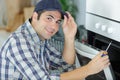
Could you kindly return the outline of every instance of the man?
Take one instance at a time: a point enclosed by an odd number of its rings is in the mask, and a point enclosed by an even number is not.
[[[88,76],[99,72],[109,65],[109,60],[107,55],[103,57],[101,57],[102,54],[106,54],[107,52],[102,51],[91,61],[85,66],[72,70],[70,70],[74,63],[76,54],[75,53],[74,43],[75,35],[77,30],[77,26],[73,18],[70,14],[69,12],[64,13],[61,8],[61,6],[58,0],[42,0],[37,4],[33,13],[32,17],[28,20],[22,25],[13,33],[12,33],[8,39],[4,44],[0,52],[0,79],[3,80],[11,80],[15,79],[22,80],[20,79],[35,80],[79,80],[84,78]],[[58,31],[61,20],[62,19],[64,19],[62,26],[64,34],[64,38],[65,40],[63,53],[59,53],[56,49],[49,44],[48,39],[49,39]]]

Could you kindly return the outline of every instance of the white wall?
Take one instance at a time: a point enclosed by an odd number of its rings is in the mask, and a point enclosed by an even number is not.
[[[5,0],[0,0],[0,28],[1,26],[4,27],[5,26],[7,22],[6,13],[6,7]]]
[[[0,30],[0,49],[2,45],[6,40],[10,34],[11,33],[4,31],[6,30]]]
[[[33,6],[37,4],[37,2],[41,1],[39,0],[31,0],[31,3]]]
[[[75,0],[75,2],[78,7],[78,13],[75,15],[77,16],[76,19],[78,26],[81,25],[85,25],[85,15],[86,9],[85,11],[86,5],[86,0]]]

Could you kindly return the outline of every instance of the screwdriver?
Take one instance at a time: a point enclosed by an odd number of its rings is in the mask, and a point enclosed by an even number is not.
[[[112,42],[112,40],[107,47],[105,51],[107,52]],[[101,55],[102,57],[106,55],[107,54],[103,54]]]

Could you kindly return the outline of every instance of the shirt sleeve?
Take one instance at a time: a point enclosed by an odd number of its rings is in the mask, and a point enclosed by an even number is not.
[[[28,42],[27,42],[26,38],[18,38],[17,36],[13,36],[15,37],[11,39],[11,43],[9,45],[8,50],[6,56],[7,54],[7,57],[10,61],[17,69],[26,79],[33,80],[60,80],[60,75],[59,71],[57,74],[57,72],[54,74],[49,73],[46,69],[39,64],[37,59],[36,57],[36,53],[33,46]]]
[[[51,64],[52,64],[54,68],[56,68],[57,71],[58,69],[61,73],[64,72],[70,71],[74,69],[75,69],[75,64],[71,65],[67,63],[66,62],[63,58],[61,53],[54,48],[54,47],[49,44],[48,45],[51,58]]]

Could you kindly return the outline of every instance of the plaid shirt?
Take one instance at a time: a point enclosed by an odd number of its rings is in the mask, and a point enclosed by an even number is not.
[[[47,40],[43,41],[41,41],[37,34],[31,25],[28,19],[24,24],[17,29],[18,30],[13,33],[12,33],[4,44],[0,51],[0,80],[25,80],[23,79],[28,80],[60,80],[60,73],[71,70],[73,67],[73,65],[68,65],[62,58],[62,57],[61,53],[56,50],[53,46],[51,46]]]

